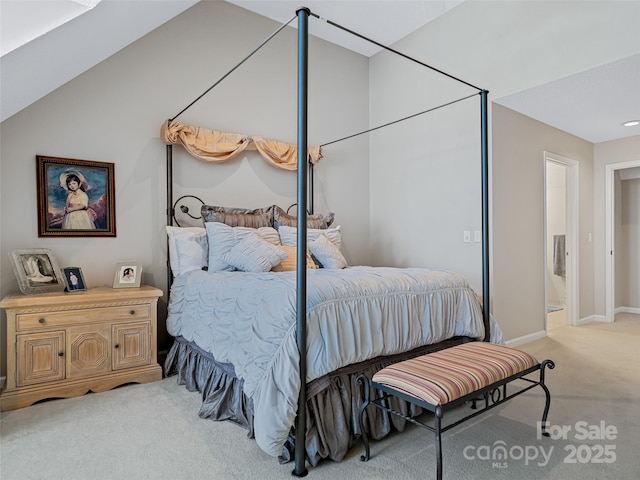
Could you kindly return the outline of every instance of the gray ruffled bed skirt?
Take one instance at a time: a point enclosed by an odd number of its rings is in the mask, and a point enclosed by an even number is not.
[[[403,354],[378,358],[345,367],[308,384],[306,405],[307,427],[305,444],[306,458],[310,465],[315,466],[323,459],[342,460],[348,451],[360,437],[360,428],[358,422],[358,410],[363,401],[362,386],[357,383],[357,377],[362,374],[370,378],[378,371],[386,366],[404,359],[438,350],[469,341],[465,338],[454,338],[438,344],[422,347]],[[177,337],[165,361],[165,376],[177,375],[178,384],[185,385],[188,390],[201,392],[203,400],[198,416],[215,420],[230,420],[248,429],[248,437],[253,439],[253,404],[243,393],[243,381],[236,377],[233,365],[220,363],[209,353],[182,338]],[[364,422],[370,439],[381,439],[394,430],[402,431],[407,423],[404,419],[372,407],[366,411]],[[394,397],[389,402],[392,408],[406,415],[418,416],[423,410]],[[293,428],[278,460],[285,463],[293,460],[294,444]]]

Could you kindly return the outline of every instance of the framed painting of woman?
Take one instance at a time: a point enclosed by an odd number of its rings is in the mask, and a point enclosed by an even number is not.
[[[40,237],[64,236],[71,237],[116,236],[115,215],[115,184],[113,163],[61,158],[37,155],[36,159],[37,167],[38,217],[38,232]]]

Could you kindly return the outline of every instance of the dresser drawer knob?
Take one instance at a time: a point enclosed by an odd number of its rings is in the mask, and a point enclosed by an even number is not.
[[[59,357],[63,357],[64,356],[64,352],[59,352],[58,355]]]
[[[45,318],[41,318],[37,321],[41,324],[44,324],[45,322]]]
[[[130,313],[131,315],[135,315],[135,310],[131,310]]]
[[[116,349],[118,349],[120,347],[119,344],[115,344],[114,347]]]

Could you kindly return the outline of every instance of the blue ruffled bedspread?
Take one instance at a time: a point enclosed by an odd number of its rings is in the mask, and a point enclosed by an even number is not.
[[[259,446],[270,455],[279,456],[295,419],[299,387],[299,357],[296,339],[296,272],[260,273],[229,272],[213,273],[196,271],[176,278],[172,286],[167,323],[168,332],[174,336],[181,336],[214,355],[217,362],[234,364],[235,374],[244,381],[244,394],[253,401],[255,438]],[[379,356],[408,351],[420,346],[439,342],[455,336],[482,338],[484,334],[482,309],[473,291],[461,275],[447,271],[409,268],[351,267],[341,270],[309,270],[307,277],[307,383],[341,367]],[[492,339],[500,343],[501,334],[497,325],[492,322]]]

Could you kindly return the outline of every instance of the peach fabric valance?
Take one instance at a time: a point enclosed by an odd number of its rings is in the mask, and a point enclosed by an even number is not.
[[[221,132],[203,128],[190,126],[173,121],[163,123],[160,135],[162,141],[166,144],[181,144],[192,155],[199,159],[211,162],[223,162],[234,158],[245,150],[257,150],[268,163],[282,169],[291,170],[297,170],[297,146],[260,137],[250,137],[242,134]],[[323,157],[319,146],[309,147],[307,157],[309,161],[315,164]]]

